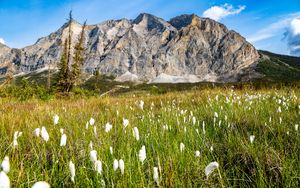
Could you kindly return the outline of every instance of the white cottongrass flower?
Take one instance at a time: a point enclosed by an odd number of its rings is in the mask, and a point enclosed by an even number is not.
[[[252,145],[253,141],[254,143],[255,135],[250,135],[250,142]]]
[[[144,145],[143,145],[139,152],[139,160],[143,163],[145,161],[146,157],[146,150]]]
[[[113,155],[113,148],[114,147],[110,146],[110,154]]]
[[[90,150],[93,150],[93,143],[94,142],[90,141],[89,146]]]
[[[57,125],[59,121],[59,117],[56,113],[55,116],[53,118],[54,125]]]
[[[69,168],[71,175],[71,180],[74,184],[75,180],[75,166],[73,162],[71,160],[69,163]]]
[[[91,118],[89,122],[92,127],[95,123],[95,119],[93,118]]]
[[[213,171],[219,167],[219,166],[218,162],[212,162],[208,164],[205,169],[205,174],[207,178]]]
[[[213,149],[213,144],[210,148],[210,152],[213,152],[214,148]]]
[[[119,167],[119,163],[117,159],[115,159],[113,163],[113,168],[115,172]]]
[[[282,112],[281,107],[279,105],[277,112],[280,113]]]
[[[197,157],[200,157],[200,151],[198,149],[195,153],[196,158]]]
[[[194,116],[193,115],[192,120],[193,125],[197,124],[196,123],[196,117]]]
[[[17,139],[22,135],[22,132],[17,131],[15,132],[14,133],[13,144],[13,148],[16,148],[18,145]]]
[[[163,125],[163,129],[166,130],[170,129],[169,128],[169,126],[167,125]]]
[[[299,124],[295,124],[295,131],[298,131],[299,129]]]
[[[218,118],[218,113],[216,112],[214,112],[214,117],[217,118]]]
[[[121,171],[122,174],[124,174],[125,164],[124,166],[124,162],[121,158],[119,161],[119,167]]]
[[[97,151],[96,150],[92,150],[91,152],[90,150],[90,159],[94,164],[97,160]]]
[[[98,160],[96,161],[95,162],[95,166],[94,164],[96,172],[100,175],[102,174],[102,162]]]
[[[50,186],[47,182],[43,181],[38,181],[40,182],[36,182],[32,187],[33,188],[50,188]]]
[[[97,127],[95,125],[93,128],[94,135],[97,136]]]
[[[3,171],[7,174],[10,170],[10,168],[9,157],[7,156],[5,156],[3,162],[2,160],[1,167],[2,171]]]
[[[105,132],[108,133],[112,128],[112,124],[108,123],[106,123],[105,128]]]
[[[180,151],[183,152],[183,151],[185,147],[186,146],[182,143],[180,143]]]
[[[39,137],[40,136],[40,132],[41,132],[40,128],[36,128],[34,131],[35,136]]]
[[[158,169],[159,168],[155,167],[153,169],[153,180],[157,183],[155,184],[159,185],[159,174]]]
[[[45,127],[43,126],[41,129],[41,136],[43,139],[43,140],[47,142],[49,139],[49,135]]]
[[[142,100],[140,100],[139,105],[140,109],[143,110],[144,105],[144,101]]]
[[[95,119],[94,118],[90,118],[89,123],[92,127],[95,123]]]
[[[123,117],[123,125],[125,129],[129,124],[129,120],[128,119],[124,119]]]
[[[9,178],[6,174],[6,173],[2,171],[1,173],[0,171],[0,188],[10,188],[10,182]]]
[[[66,134],[62,134],[60,142],[60,146],[62,147],[66,146],[67,137]]]
[[[133,135],[136,140],[139,141],[139,131],[137,127],[134,127],[133,130]]]
[[[89,124],[89,122],[86,122],[86,130],[88,130]]]

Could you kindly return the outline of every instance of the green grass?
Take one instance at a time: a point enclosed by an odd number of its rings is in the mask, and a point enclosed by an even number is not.
[[[0,99],[0,158],[9,155],[12,170],[8,173],[13,187],[30,187],[35,181],[46,181],[53,187],[101,187],[102,179],[108,187],[156,187],[153,178],[153,167],[160,167],[160,187],[300,187],[300,131],[296,132],[294,126],[300,122],[299,107],[300,89],[285,89],[257,90],[245,89],[232,91],[231,89],[216,88],[214,89],[196,89],[189,91],[171,92],[160,95],[127,95],[71,100],[65,99],[61,100],[57,99],[48,101],[32,100],[23,102],[10,98]],[[103,162],[103,171],[102,176],[96,173],[89,158],[89,144],[92,140],[94,149],[98,152],[98,158]],[[33,133],[34,128],[45,126],[50,136],[50,140],[46,143],[40,138],[35,137]],[[220,165],[219,169],[213,172],[211,176],[205,178],[204,169],[211,161],[217,161]],[[123,159],[125,163],[125,171],[123,175],[119,171],[113,172],[113,159]],[[76,168],[75,185],[71,182],[68,164],[71,159],[74,163]],[[146,145],[147,159],[142,165],[138,158],[138,153],[142,146]],[[67,147],[60,147],[60,128],[64,128],[67,136]],[[97,135],[94,134],[93,128],[85,129],[85,124],[92,116],[96,121]],[[19,145],[16,149],[12,148],[13,135],[15,131],[23,131],[22,135],[18,140]],[[138,127],[140,134],[140,140],[136,142],[132,132],[133,127]],[[113,127],[109,134],[104,131],[106,122],[112,123]],[[56,113],[60,118],[59,124],[55,126],[52,119]],[[121,121],[126,117],[130,122],[128,127],[124,128]],[[139,109],[137,105],[139,100],[145,101],[144,110]],[[185,144],[185,152],[180,152],[179,146],[181,142]],[[255,135],[255,139],[252,145],[249,140],[249,135]],[[201,154],[199,158],[195,157],[195,150],[199,150]],[[196,124],[191,123],[193,115],[197,119]],[[168,130],[162,129],[165,124],[172,128]],[[218,118],[214,119],[214,112],[218,112]],[[201,127],[205,121],[205,134]],[[109,150],[109,146],[113,147],[113,156]],[[283,112],[277,112],[279,105]],[[214,150],[210,151],[212,145]]]
[[[260,52],[260,53],[268,56],[270,58],[261,61],[256,68],[256,71],[264,75],[265,75],[263,79],[262,80],[282,82],[283,81],[299,81],[300,79],[300,57],[295,57],[283,55],[274,54],[269,52],[263,51]]]

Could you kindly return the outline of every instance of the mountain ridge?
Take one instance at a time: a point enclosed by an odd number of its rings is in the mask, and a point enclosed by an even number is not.
[[[259,61],[260,57],[257,51],[246,39],[236,32],[229,29],[224,25],[208,18],[201,18],[194,14],[177,16],[168,21],[147,13],[143,13],[133,20],[124,19],[104,21],[98,24],[88,25],[85,34],[86,38],[85,45],[86,50],[84,66],[83,67],[84,71],[91,74],[98,70],[101,74],[115,75],[113,76],[120,77],[128,72],[138,77],[140,81],[150,81],[161,75],[177,76],[182,77],[197,77],[196,81],[217,81],[226,82],[249,78],[240,78],[243,71],[253,71],[253,67]],[[62,49],[62,43],[65,38],[69,24],[65,23],[61,28],[45,37],[39,38],[35,44],[19,49],[13,49],[6,47],[0,47],[0,72],[5,73],[9,67],[5,66],[9,62],[13,67],[15,75],[22,72],[26,73],[37,70],[49,65],[56,66],[59,61]],[[81,24],[73,20],[71,25],[73,32],[72,40],[73,44],[78,40],[78,36],[81,30]],[[214,79],[205,80],[208,77]],[[254,76],[259,77],[259,73]]]

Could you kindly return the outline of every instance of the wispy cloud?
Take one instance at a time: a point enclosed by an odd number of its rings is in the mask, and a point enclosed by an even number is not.
[[[236,8],[235,8],[231,5],[226,3],[226,4],[219,6],[213,6],[205,11],[204,10],[203,16],[206,17],[213,19],[217,21],[218,21],[228,16],[233,15],[239,14],[242,11],[247,7],[245,5],[241,6],[241,5]]]
[[[248,37],[247,38],[248,41],[252,43],[255,43],[278,35],[282,35],[284,30],[289,27],[289,26],[291,22],[294,18],[300,18],[300,12],[292,14],[290,14],[279,19],[278,21],[274,22],[267,26],[259,30],[252,35]]]
[[[248,37],[247,36],[247,40],[253,44],[269,39],[276,36],[283,36],[283,40],[288,42],[287,43],[288,49],[291,55],[300,55],[300,12],[290,14],[283,16],[276,21],[259,30],[252,35]]]

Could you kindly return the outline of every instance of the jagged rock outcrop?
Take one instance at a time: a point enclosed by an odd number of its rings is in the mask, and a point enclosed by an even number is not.
[[[173,18],[168,22],[162,19],[149,14],[140,14],[136,19],[132,20],[123,19],[119,20],[111,20],[95,25],[88,25],[85,34],[86,38],[85,45],[86,50],[84,66],[84,70],[90,74],[97,70],[103,74],[115,75],[120,82],[124,78],[131,80],[152,81],[160,80],[162,83],[164,77],[170,79],[172,76],[178,80],[189,82],[190,77],[192,82],[199,81],[235,81],[248,78],[241,78],[242,72],[244,76],[245,71],[252,71],[255,64],[259,58],[259,55],[255,48],[236,32],[229,30],[222,24],[207,18],[201,18],[195,15],[184,15]],[[30,72],[44,67],[48,64],[56,65],[59,61],[62,51],[62,46],[63,42],[67,36],[68,27],[71,25],[73,33],[72,43],[75,44],[81,31],[81,25],[75,21],[70,24],[63,25],[59,30],[46,37],[41,38],[33,45],[20,49],[11,49],[6,46],[0,44],[0,73],[4,75],[8,62],[14,65],[16,74],[22,72]]]

